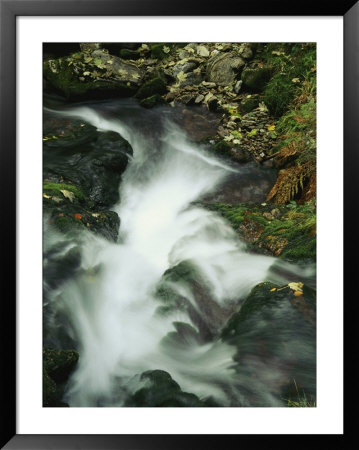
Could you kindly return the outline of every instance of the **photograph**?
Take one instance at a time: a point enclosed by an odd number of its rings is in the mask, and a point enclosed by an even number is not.
[[[317,42],[42,42],[42,407],[94,408],[195,407],[210,408],[317,407],[316,235],[317,137]]]

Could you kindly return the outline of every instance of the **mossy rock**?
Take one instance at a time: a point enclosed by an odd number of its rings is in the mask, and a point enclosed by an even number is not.
[[[316,312],[315,291],[295,280],[288,286],[281,286],[268,282],[261,283],[254,287],[242,305],[240,310],[232,316],[223,330],[221,337],[226,343],[235,346],[237,350],[233,358],[235,362],[234,366],[239,380],[248,376],[252,377],[252,383],[247,384],[245,395],[251,406],[271,406],[273,402],[285,405],[285,401],[282,396],[282,386],[289,386],[295,379],[306,392],[313,394],[316,388]],[[264,392],[260,387],[264,385],[266,386]]]
[[[52,182],[63,182],[74,185],[79,187],[87,198],[100,208],[107,208],[118,202],[119,198],[119,191],[118,187],[122,174],[126,168],[132,151],[131,145],[117,133],[113,132],[98,132],[96,140],[83,146],[79,146],[74,142],[74,147],[58,148],[48,152],[44,152],[44,165],[43,174],[44,178]]]
[[[51,200],[47,197],[61,199],[61,201],[68,201],[74,204],[83,204],[89,201],[85,196],[82,191],[82,189],[74,185],[66,183],[57,183],[44,181],[43,186],[43,193],[44,201]]]
[[[194,262],[190,260],[184,260],[164,273],[155,293],[155,295],[162,304],[157,310],[157,314],[166,315],[170,315],[175,311],[184,311],[198,331],[198,338],[203,342],[209,342],[217,335],[231,312],[216,302],[211,292],[211,282]],[[190,301],[186,296],[181,294],[183,288],[191,293],[193,300]],[[183,330],[180,333],[177,328],[177,333],[181,334]]]
[[[166,102],[161,95],[157,94],[155,94],[151,96],[143,99],[140,101],[140,105],[145,108],[149,109],[154,107],[155,106],[165,104]]]
[[[242,100],[239,107],[240,107],[240,111],[244,114],[246,114],[252,111],[256,108],[257,108],[259,104],[259,100],[258,97],[253,97],[249,98],[246,98]]]
[[[214,152],[218,155],[223,156],[230,156],[231,152],[231,146],[225,141],[222,140],[217,142],[213,145],[212,150]]]
[[[105,98],[110,96],[130,96],[135,92],[142,81],[142,72],[133,64],[126,62],[115,56],[109,54],[103,48],[90,53],[80,52],[73,54],[68,57],[45,61],[43,67],[44,78],[55,88],[63,93],[67,98],[72,99]]]
[[[316,217],[314,204],[311,201],[300,206],[293,202],[287,205],[275,205],[271,203],[259,204],[239,204],[235,205],[219,204],[205,205],[211,209],[220,212],[221,215],[226,218],[240,237],[250,244],[249,246],[252,250],[266,254],[270,254],[294,262],[314,262],[316,258]]]
[[[287,286],[279,286],[270,282],[263,282],[254,287],[242,305],[240,311],[232,316],[223,330],[221,336],[223,340],[228,341],[236,340],[247,333],[252,331],[252,327],[255,321],[268,321],[268,326],[275,328],[278,327],[290,327],[289,315],[286,315],[284,323],[280,323],[281,319],[278,315],[278,322],[275,321],[276,311],[287,305],[290,309],[291,302],[295,302],[297,298],[294,290]],[[315,318],[315,292],[306,286],[301,288],[301,294],[312,314],[311,318]]]
[[[256,68],[247,68],[243,70],[241,77],[244,86],[253,91],[258,92],[262,91],[265,87],[271,76],[271,69],[268,67],[260,67]]]
[[[168,55],[164,50],[164,48],[165,46],[171,48],[172,46],[172,44],[158,43],[154,44],[152,44],[150,45],[151,53],[151,58],[161,60],[167,59]]]
[[[66,384],[79,359],[79,354],[73,350],[60,350],[43,348],[43,406],[50,407],[64,407],[68,406],[66,403],[62,402],[62,398]]]
[[[70,233],[74,235],[79,232],[86,230],[102,236],[111,241],[116,242],[118,237],[118,233],[120,222],[119,216],[113,211],[95,211],[84,208],[74,207],[76,206],[63,205],[65,206],[54,206],[51,210],[51,216],[48,224],[55,226],[60,232],[67,234]]]
[[[135,392],[126,402],[125,406],[146,407],[201,407],[205,405],[196,395],[182,391],[179,385],[172,378],[168,373],[162,370],[151,370],[141,374],[140,379],[144,386]]]
[[[79,146],[95,141],[97,139],[98,133],[96,127],[77,119],[71,118],[64,118],[45,110],[43,119],[43,146],[45,151],[60,148],[65,148]]]
[[[143,84],[139,89],[136,94],[136,97],[140,99],[145,99],[151,97],[155,95],[160,95],[166,93],[166,84],[164,80],[160,77],[155,77],[148,81]]]
[[[56,403],[57,398],[56,397],[56,384],[49,376],[45,368],[43,368],[43,406],[47,407],[52,405]]]
[[[141,57],[141,53],[139,51],[125,48],[121,49],[120,48],[119,57],[123,59],[136,60],[140,58]]]

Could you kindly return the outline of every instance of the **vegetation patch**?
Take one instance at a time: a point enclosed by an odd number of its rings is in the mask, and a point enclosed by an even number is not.
[[[219,212],[223,217],[227,219],[232,226],[242,239],[249,243],[249,248],[255,251],[267,253],[292,261],[305,260],[315,260],[316,256],[316,211],[315,202],[312,201],[302,205],[292,202],[284,206],[276,206],[272,204],[239,204],[235,205],[221,204],[215,204],[207,205],[208,208]]]

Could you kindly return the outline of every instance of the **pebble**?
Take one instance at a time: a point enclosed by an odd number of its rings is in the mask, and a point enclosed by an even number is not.
[[[227,124],[227,128],[233,129],[232,130],[236,128],[236,123],[232,121],[229,121]]]
[[[204,81],[203,80],[202,85],[207,87],[212,88],[216,87],[216,83],[214,82],[208,82]]]
[[[244,81],[240,80],[235,84],[234,89],[235,93],[238,94],[241,88],[243,82]]]
[[[195,102],[196,104],[201,103],[204,99],[205,98],[204,95],[201,94],[196,97]]]

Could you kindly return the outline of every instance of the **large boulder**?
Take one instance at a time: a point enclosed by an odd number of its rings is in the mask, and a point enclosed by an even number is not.
[[[293,282],[281,287],[272,283],[266,282],[254,287],[238,312],[232,316],[223,330],[221,336],[224,341],[235,346],[238,350],[233,358],[236,362],[235,369],[238,374],[238,385],[246,385],[246,398],[252,406],[272,406],[274,401],[281,403],[284,399],[294,379],[300,391],[304,390],[307,395],[315,396],[316,376],[316,308],[315,291],[299,282]],[[244,382],[253,379],[252,384]]]
[[[118,57],[110,54],[105,49],[97,49],[90,51],[73,53],[69,56],[56,59],[50,59],[44,62],[43,71],[45,79],[55,88],[60,91],[69,99],[87,98],[98,98],[110,96],[128,96],[134,94],[142,82],[143,74],[141,70],[134,64],[124,61]]]
[[[214,82],[221,86],[225,86],[231,84],[239,75],[245,64],[245,60],[241,57],[233,53],[219,53],[219,54],[210,59],[207,65],[207,77],[210,82]]]
[[[129,158],[132,154],[132,149],[129,143],[116,132],[99,132],[88,124],[71,119],[59,119],[60,122],[55,122],[56,126],[53,126],[55,120],[51,114],[47,114],[44,118],[44,129],[47,133],[44,139],[44,160],[43,177],[51,182],[72,184],[81,188],[84,194],[99,207],[103,208],[111,206],[119,200],[119,193],[118,188],[121,176],[127,166]]]

